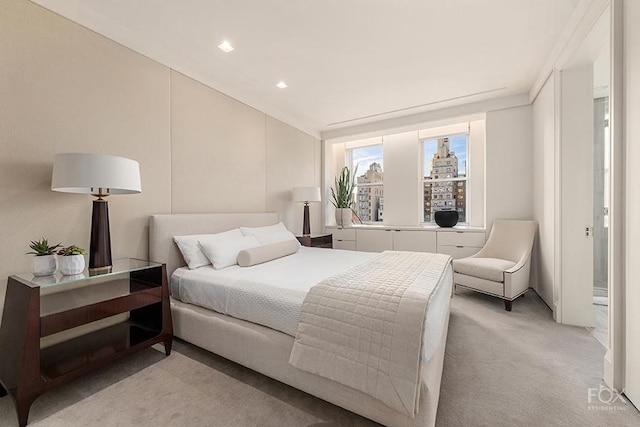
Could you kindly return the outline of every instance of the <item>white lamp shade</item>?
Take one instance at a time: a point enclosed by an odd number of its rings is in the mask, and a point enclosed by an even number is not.
[[[298,187],[293,189],[293,201],[298,202],[317,202],[321,201],[321,192],[319,187]]]
[[[55,155],[51,189],[55,191],[71,193],[97,193],[100,188],[106,193],[113,194],[132,194],[141,192],[141,187],[139,163],[133,160],[116,156],[85,153],[63,153]]]

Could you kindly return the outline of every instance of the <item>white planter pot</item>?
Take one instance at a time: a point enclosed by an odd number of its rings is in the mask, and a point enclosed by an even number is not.
[[[37,277],[46,276],[54,274],[57,268],[56,259],[56,255],[45,255],[43,256],[34,256],[32,264],[32,269],[33,275]]]
[[[85,260],[83,255],[71,255],[67,256],[61,256],[59,259],[59,267],[62,274],[67,276],[71,275],[75,275],[83,272],[85,267]]]
[[[348,208],[335,208],[335,216],[337,226],[347,227],[352,225],[352,210]]]

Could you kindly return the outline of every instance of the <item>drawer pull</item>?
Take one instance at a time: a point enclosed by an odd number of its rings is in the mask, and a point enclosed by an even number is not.
[[[464,248],[464,246],[457,245],[456,247],[459,248]]]

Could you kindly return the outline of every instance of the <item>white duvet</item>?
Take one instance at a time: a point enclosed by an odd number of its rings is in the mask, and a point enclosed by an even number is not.
[[[172,298],[203,307],[224,314],[265,326],[295,337],[303,301],[310,288],[321,281],[367,261],[377,254],[373,253],[317,248],[301,247],[296,254],[250,267],[241,267],[237,265],[220,270],[215,270],[210,266],[190,270],[186,267],[177,269],[171,277]],[[432,298],[427,313],[423,359],[429,360],[437,347],[445,325],[451,294],[451,281],[452,273],[449,267],[442,280],[444,286],[439,286]]]
[[[214,270],[210,265],[193,270],[178,268],[171,277],[172,296],[184,302],[200,306],[228,315],[272,328],[292,336],[296,335],[298,320],[304,298],[311,287],[327,277],[340,273],[371,258],[373,253],[301,247],[299,251],[295,254],[250,267],[231,266],[220,270]]]

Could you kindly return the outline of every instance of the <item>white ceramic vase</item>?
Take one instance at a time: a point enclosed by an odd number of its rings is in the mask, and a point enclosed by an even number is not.
[[[32,271],[34,276],[39,277],[46,276],[54,274],[57,268],[56,257],[55,255],[44,255],[42,256],[34,256],[32,264]]]
[[[335,213],[336,225],[343,227],[347,227],[352,225],[352,210],[349,208],[336,208]]]
[[[59,268],[61,273],[66,276],[75,275],[83,272],[85,267],[85,260],[83,255],[70,255],[68,256],[61,256],[59,260]]]

